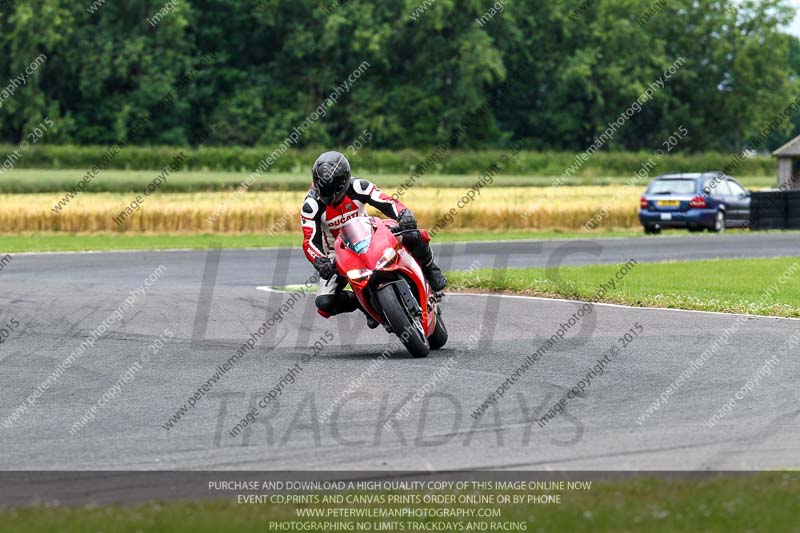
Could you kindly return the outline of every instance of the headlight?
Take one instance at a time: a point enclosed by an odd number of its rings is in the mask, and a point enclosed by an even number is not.
[[[355,269],[347,271],[347,277],[352,281],[360,282],[365,280],[371,276],[373,270],[363,269]]]
[[[379,270],[391,265],[392,264],[397,261],[398,257],[396,250],[393,248],[387,248],[384,252],[381,257],[377,262],[376,267]]]

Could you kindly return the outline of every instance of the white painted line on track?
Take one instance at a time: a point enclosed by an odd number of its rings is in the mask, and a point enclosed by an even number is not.
[[[757,315],[745,313],[731,313],[711,311],[684,309],[641,306],[633,306],[621,304],[598,302],[594,302],[593,305],[628,309],[641,310],[669,311],[685,313],[693,313],[708,314],[726,316],[744,316],[752,318],[768,318],[799,321],[800,318],[792,317],[785,317],[770,315]],[[505,294],[495,293],[479,293],[454,292],[445,294],[448,296],[490,296],[507,298],[528,299],[542,301],[551,301],[582,304],[589,301],[567,299]]]
[[[699,310],[638,306],[600,302],[594,302],[593,305],[636,310],[669,311],[675,312],[707,314],[732,317],[741,316],[752,318],[768,318],[784,320],[800,321],[800,318],[792,317],[783,317],[771,315],[758,315],[743,313],[731,313]],[[525,299],[541,301],[583,304],[588,301],[557,298],[553,298],[495,293],[447,292],[445,297],[456,296],[478,296],[487,297],[485,296],[519,299]],[[255,289],[270,292],[279,292],[286,293],[287,291],[282,289],[264,286],[260,286]]]
[[[256,290],[262,290],[260,291],[270,292],[287,293],[288,291],[272,288],[274,287],[266,286],[258,286],[257,285]]]

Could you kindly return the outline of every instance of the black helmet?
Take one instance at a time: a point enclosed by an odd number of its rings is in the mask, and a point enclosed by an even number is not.
[[[351,169],[348,161],[342,153],[334,151],[329,151],[320,155],[315,162],[312,168],[312,176],[314,185],[319,195],[319,200],[326,205],[331,205],[342,200],[351,179]]]

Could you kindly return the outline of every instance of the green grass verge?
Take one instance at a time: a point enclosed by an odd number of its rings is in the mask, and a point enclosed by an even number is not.
[[[629,305],[794,317],[800,317],[800,257],[763,259],[733,259],[640,263],[631,266],[628,273],[598,301]],[[502,276],[485,269],[468,272],[448,272],[450,290],[494,290],[530,295],[592,300],[602,283],[608,287],[620,269],[620,265],[591,265],[587,266],[565,266],[549,276],[543,268],[510,269]],[[785,273],[784,284],[778,279]],[[795,269],[793,274],[788,274],[787,269]]]
[[[712,532],[747,531],[760,532],[795,531],[797,527],[797,510],[800,505],[800,476],[795,472],[774,472],[757,474],[732,475],[699,479],[639,479],[609,482],[593,482],[591,490],[563,492],[561,504],[533,505],[493,505],[501,510],[500,522],[527,522],[529,531],[613,532],[620,531],[681,532],[707,531]],[[191,503],[155,503],[142,505],[70,508],[55,506],[40,506],[0,510],[0,521],[3,531],[18,533],[33,531],[44,533],[98,531],[113,533],[141,531],[176,532],[180,531],[209,532],[231,531],[242,532],[269,532],[269,522],[297,520],[307,524],[310,519],[298,519],[293,505],[254,504],[240,505],[226,499]],[[435,523],[455,520],[432,518],[428,522]],[[358,508],[378,506],[359,505]]]
[[[62,192],[71,189],[84,175],[85,169],[54,170],[50,169],[16,169],[0,174],[0,192],[9,194]],[[202,171],[184,171],[170,174],[160,190],[164,192],[186,192],[234,190],[250,175],[246,172]],[[147,171],[105,170],[85,187],[87,192],[140,192],[159,174],[158,170]],[[248,189],[252,191],[265,191],[278,190],[303,191],[308,189],[311,177],[306,173],[269,173],[258,179]],[[470,188],[482,173],[454,175],[424,175],[417,180],[415,187],[441,187]],[[555,178],[551,176],[531,175],[499,175],[494,178],[492,187],[515,186],[548,187],[552,185]],[[630,180],[630,176],[575,176],[562,186],[607,185],[624,185]],[[408,178],[409,174],[384,174],[376,175],[366,172],[357,175],[374,179],[389,194]],[[742,182],[747,186],[753,188],[771,187],[775,185],[775,178],[770,176],[742,177]]]
[[[287,246],[299,246],[303,238],[299,232],[295,234],[132,234],[106,233],[79,234],[61,233],[39,233],[16,235],[0,235],[0,251],[7,253],[45,251],[100,251],[123,250],[190,249],[204,249],[212,247],[233,248],[253,248]],[[582,239],[598,237],[625,237],[642,235],[642,231],[628,230],[613,230],[589,233],[584,232],[532,231],[521,231],[500,232],[474,231],[441,233],[437,235],[436,242],[450,242],[541,239]]]

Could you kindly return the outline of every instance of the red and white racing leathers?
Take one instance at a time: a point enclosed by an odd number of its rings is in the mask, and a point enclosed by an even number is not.
[[[386,195],[374,184],[367,180],[354,177],[350,182],[342,200],[334,205],[326,206],[319,202],[316,190],[312,188],[307,195],[301,209],[301,217],[303,236],[303,250],[309,261],[313,263],[317,257],[327,256],[334,260],[333,243],[340,229],[346,221],[354,217],[367,215],[365,207],[370,204],[386,216],[395,220],[406,207],[400,202]]]

